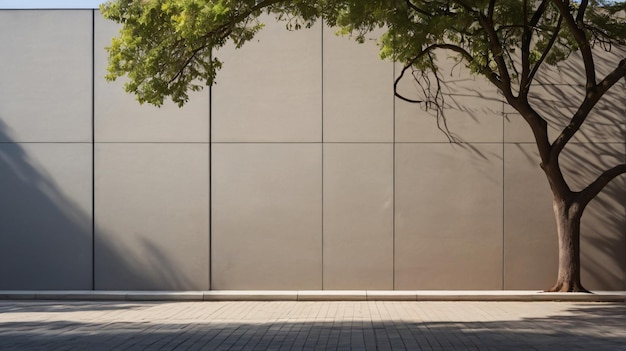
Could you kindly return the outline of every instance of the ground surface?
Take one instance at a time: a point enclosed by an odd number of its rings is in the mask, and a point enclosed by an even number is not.
[[[170,303],[11,301],[0,301],[0,350],[551,350],[626,350],[626,303],[521,302],[174,302]]]

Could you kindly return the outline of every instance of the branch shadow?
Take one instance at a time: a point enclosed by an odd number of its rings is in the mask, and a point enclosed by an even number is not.
[[[626,175],[621,175],[612,181],[588,206],[583,216],[581,232],[581,253],[583,282],[593,290],[626,290]],[[626,81],[621,81],[607,93],[589,115],[588,119],[574,138],[566,147],[560,156],[563,172],[567,182],[574,191],[580,191],[598,177],[604,171],[620,164],[626,163],[626,94]],[[554,139],[569,122],[569,116],[573,115],[585,95],[584,88],[584,76],[578,73],[583,71],[579,53],[553,67],[547,67],[538,74],[538,83],[534,93],[538,99],[543,98],[544,103],[534,107],[546,117],[550,126],[550,136]],[[612,52],[606,52],[601,48],[594,48],[598,79],[609,73],[620,60],[626,56],[626,47],[613,47]]]
[[[540,161],[536,152],[530,148],[522,146],[535,144],[530,129],[519,115],[506,105],[500,94],[489,89],[488,83],[465,78],[468,73],[458,65],[450,65],[446,60],[442,92],[444,96],[447,124],[457,143],[452,144],[481,159],[494,159],[492,155],[483,154],[476,145],[483,143],[505,143],[514,145],[527,164],[539,167]],[[586,210],[583,218],[581,251],[583,282],[587,288],[594,290],[626,290],[626,175],[622,175],[611,182]],[[619,82],[601,101],[591,113],[588,120],[563,152],[560,159],[566,179],[574,191],[581,190],[604,171],[626,161],[626,93],[626,82]],[[545,117],[549,124],[549,134],[552,141],[569,124],[569,120],[584,97],[584,75],[579,75],[583,68],[578,54],[556,66],[544,65],[538,74],[530,95],[533,107]],[[626,56],[626,47],[614,47],[610,53],[606,53],[600,48],[595,48],[598,78],[610,72],[621,59]],[[545,245],[553,245],[546,240],[556,240],[556,226],[545,228]],[[506,154],[505,166],[508,172],[515,172],[526,165],[512,163]],[[551,208],[549,191],[545,197],[535,199],[538,205],[542,200],[547,205],[540,208]],[[436,118],[435,114],[414,110],[416,119],[426,116]],[[552,212],[540,213],[529,211],[525,215],[531,214],[553,218]],[[402,94],[408,94],[410,86],[401,84]],[[529,286],[525,288],[547,288],[550,283],[546,282],[546,286]],[[528,222],[539,221],[529,215]],[[499,128],[493,128],[499,123],[505,123]]]

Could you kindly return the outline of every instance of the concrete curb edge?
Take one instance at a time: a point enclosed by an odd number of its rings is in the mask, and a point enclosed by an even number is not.
[[[417,291],[334,290],[303,290],[299,291],[265,290],[223,290],[201,291],[106,291],[102,290],[90,291],[72,290],[30,291],[0,290],[0,300],[56,300],[79,301],[495,301],[548,301],[611,302],[626,302],[626,291],[595,291],[591,294],[581,293],[547,293],[539,291],[454,291],[433,291],[429,290]]]

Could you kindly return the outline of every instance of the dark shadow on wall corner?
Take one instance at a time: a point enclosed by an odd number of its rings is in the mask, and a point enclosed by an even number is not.
[[[145,342],[153,348],[169,349],[190,348],[212,350],[265,350],[323,349],[344,350],[356,349],[389,350],[569,350],[623,350],[626,340],[623,327],[626,316],[626,304],[588,304],[574,307],[562,313],[536,318],[509,318],[501,320],[479,321],[471,317],[459,320],[457,315],[449,317],[442,315],[437,316],[438,321],[424,320],[409,316],[400,320],[379,319],[368,316],[338,321],[316,321],[282,318],[269,321],[228,321],[218,318],[212,318],[212,313],[200,315],[194,319],[168,322],[162,320],[134,322],[110,320],[83,322],[68,320],[44,320],[32,321],[22,320],[18,317],[0,325],[0,332],[6,345],[15,345],[24,350],[43,349],[51,345],[66,346],[83,349],[112,349],[140,346]],[[28,307],[15,309],[17,313],[29,311]],[[95,310],[85,304],[83,311]],[[40,311],[35,305],[34,311]]]
[[[54,153],[54,146],[47,148],[45,144],[30,144],[14,143],[6,131],[7,127],[0,121],[0,163],[0,246],[0,289],[91,289],[91,216],[60,192],[55,182],[31,157],[28,153],[35,153],[42,158]]]
[[[0,290],[90,290],[93,286],[93,239],[91,143],[15,143],[0,115]],[[183,275],[176,271],[169,260],[154,246],[150,247],[149,260],[150,264],[159,266],[159,277],[144,275],[139,267],[140,259],[129,254],[126,248],[113,246],[107,239],[107,231],[102,228],[95,228],[96,235],[100,236],[96,241],[96,252],[107,259],[97,260],[98,264],[116,266],[120,275],[118,289],[134,290],[153,289],[169,290],[184,289],[188,284]],[[99,278],[97,274],[94,281],[97,287]]]

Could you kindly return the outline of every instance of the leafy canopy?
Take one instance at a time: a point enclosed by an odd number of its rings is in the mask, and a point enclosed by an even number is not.
[[[188,93],[213,83],[222,63],[214,55],[217,49],[231,42],[238,48],[251,39],[264,25],[257,20],[262,13],[272,14],[285,22],[288,29],[308,27],[322,18],[326,24],[339,28],[342,34],[351,34],[357,41],[363,41],[364,34],[376,28],[385,28],[386,32],[380,40],[380,57],[406,63],[406,68],[436,72],[435,54],[442,49],[452,53],[475,73],[486,77],[501,90],[526,94],[541,63],[553,64],[566,58],[572,51],[589,49],[589,45],[599,43],[608,46],[623,43],[626,38],[626,24],[625,3],[588,0],[578,3],[561,0],[297,0],[288,1],[268,0],[116,0],[100,5],[104,16],[123,25],[118,36],[111,42],[107,79],[112,80],[127,75],[126,91],[136,94],[138,101],[159,105],[168,97],[181,106],[188,100]]]

